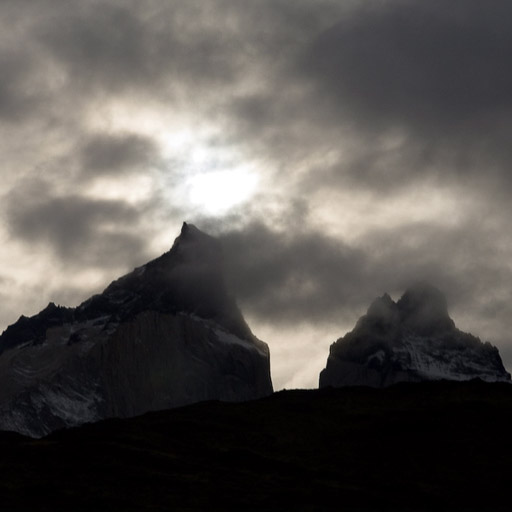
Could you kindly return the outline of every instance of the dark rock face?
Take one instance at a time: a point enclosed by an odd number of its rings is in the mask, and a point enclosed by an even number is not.
[[[361,385],[381,387],[404,381],[447,380],[467,380],[478,378],[487,381],[510,381],[510,374],[506,372],[497,349],[489,343],[482,343],[478,338],[458,330],[449,316],[445,297],[439,290],[426,284],[418,284],[405,292],[396,304],[387,294],[373,301],[365,316],[359,319],[354,330],[332,344],[326,367],[320,374],[320,387],[332,386],[337,387]]]
[[[51,305],[33,318],[22,317],[0,336],[0,429],[11,430],[34,436],[40,436],[56,429],[115,416],[126,417],[141,414],[147,411],[170,408],[204,400],[242,401],[261,397],[272,393],[268,346],[253,335],[223,281],[221,249],[216,241],[193,226],[184,224],[180,235],[169,252],[113,282],[102,293],[89,299],[75,309]]]

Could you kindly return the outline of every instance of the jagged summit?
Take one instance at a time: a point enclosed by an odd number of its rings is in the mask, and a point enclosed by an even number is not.
[[[387,293],[380,297],[376,298],[372,303],[368,309],[366,316],[360,319],[361,322],[367,321],[370,322],[382,322],[383,324],[396,323],[398,320],[399,312],[396,304]]]
[[[443,293],[435,287],[426,283],[417,283],[406,291],[397,303],[397,307],[400,313],[401,319],[405,326],[415,331],[426,335],[450,330],[455,327],[453,320],[449,317],[447,301]]]
[[[206,264],[215,265],[221,265],[222,250],[219,241],[213,237],[203,232],[194,225],[189,223],[184,222],[182,226],[180,234],[175,240],[171,250],[167,254],[172,254],[176,257],[179,255],[187,260],[202,261]]]
[[[439,289],[426,283],[418,283],[407,289],[400,299],[396,302],[386,293],[372,302],[365,316],[361,317],[357,325],[361,328],[373,325],[379,325],[381,329],[390,329],[400,327],[426,336],[451,330],[456,326],[448,313],[448,308],[446,298]]]
[[[213,237],[203,232],[194,225],[186,222],[183,223],[179,237],[176,238],[175,243],[181,240],[188,240],[205,241],[213,244],[218,245],[218,241]]]
[[[65,308],[52,303],[32,318],[22,317],[0,336],[0,427],[36,436],[59,428],[113,416],[130,416],[151,410],[168,408],[209,399],[237,401],[265,396],[272,392],[268,346],[252,334],[224,280],[222,250],[217,240],[190,224],[184,223],[181,232],[168,252],[112,282],[103,292],[88,299],[76,308]]]
[[[370,385],[380,387],[403,381],[415,381],[440,379],[467,380],[474,378],[490,381],[510,381],[510,376],[503,366],[498,350],[488,343],[482,343],[478,338],[458,330],[449,315],[446,298],[439,289],[426,283],[418,283],[407,290],[396,303],[388,294],[375,299],[364,316],[359,319],[353,331],[340,338],[331,346],[326,368],[320,374],[320,386]]]
[[[116,314],[121,315],[121,319],[127,319],[144,310],[173,313],[184,312],[215,321],[241,337],[254,338],[225,283],[221,247],[216,239],[204,233],[191,224],[184,223],[180,234],[169,251],[110,284],[101,295],[92,298],[79,306],[78,310],[90,317],[87,311],[99,304],[101,310],[116,310]]]
[[[221,247],[216,239],[204,233],[192,224],[183,223],[180,235],[176,238],[172,247],[168,252],[112,282],[102,293],[93,296],[82,303],[76,309],[57,306],[52,302],[43,310],[35,316],[28,318],[22,315],[16,323],[8,327],[0,338],[0,352],[31,341],[38,343],[44,339],[44,330],[49,324],[56,325],[71,321],[89,321],[102,319],[104,323],[126,321],[143,311],[153,311],[171,313],[184,312],[215,321],[240,336],[250,338],[254,337],[226,286],[224,278]]]

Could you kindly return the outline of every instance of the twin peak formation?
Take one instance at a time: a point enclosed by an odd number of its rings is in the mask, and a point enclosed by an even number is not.
[[[31,319],[23,316],[0,335],[0,430],[10,430],[34,437],[41,437],[55,430],[112,417],[131,417],[153,410],[167,409],[206,400],[245,401],[270,395],[273,391],[270,373],[269,347],[252,333],[226,285],[222,270],[222,254],[219,242],[190,224],[184,223],[181,232],[170,251],[111,283],[101,294],[95,295],[74,309],[51,304]],[[425,283],[410,288],[396,303],[387,295],[375,300],[353,330],[331,345],[326,367],[320,374],[320,387],[366,386],[383,387],[396,383],[443,379],[458,380],[510,381],[497,349],[473,336],[458,330],[448,314],[446,300],[439,290]]]

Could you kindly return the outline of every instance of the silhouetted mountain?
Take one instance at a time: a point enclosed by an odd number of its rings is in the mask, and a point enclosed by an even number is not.
[[[208,402],[167,411],[155,412],[131,419],[110,420],[54,433],[42,440],[34,440],[0,432],[0,492],[3,510],[58,511],[120,510],[124,511],[189,510],[317,511],[470,512],[509,511],[512,407],[512,386],[500,383],[438,381],[400,384],[385,389],[353,388],[279,392],[260,400],[235,404]]]
[[[76,308],[64,308],[52,304],[32,318],[22,317],[0,336],[0,427],[38,437],[56,429],[115,416],[124,417],[210,399],[234,401],[252,399],[272,393],[268,346],[253,335],[224,283],[221,251],[217,241],[191,225],[184,223],[181,233],[170,251],[110,284],[103,293],[92,297]]]
[[[497,348],[457,329],[449,316],[445,297],[439,290],[425,283],[420,283],[405,292],[396,304],[387,293],[373,302],[365,315],[359,319],[354,329],[331,345],[326,368],[320,373],[320,387],[331,386],[337,387],[358,385],[385,386],[398,382],[442,379],[455,380],[467,380],[478,378],[487,381],[510,381],[510,374],[506,372]]]

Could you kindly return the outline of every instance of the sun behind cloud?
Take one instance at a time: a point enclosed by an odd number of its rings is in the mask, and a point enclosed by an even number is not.
[[[221,215],[227,212],[231,208],[244,202],[250,199],[256,191],[258,186],[259,178],[256,172],[242,168],[241,169],[221,170],[210,171],[196,174],[187,179],[188,198],[194,206],[200,207],[202,211],[214,215]]]

